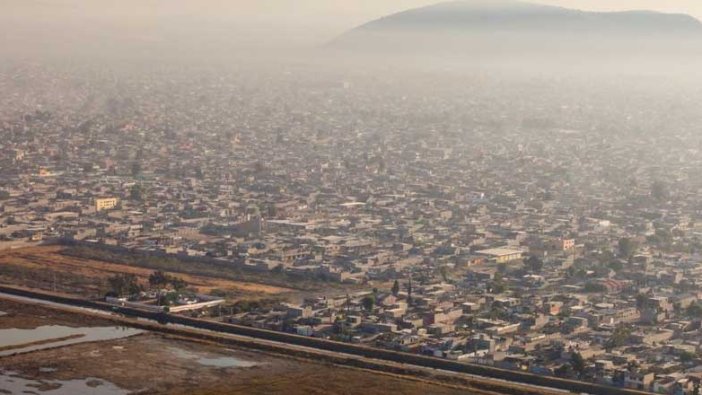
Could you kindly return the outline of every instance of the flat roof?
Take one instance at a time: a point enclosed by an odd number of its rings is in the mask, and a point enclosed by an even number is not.
[[[488,249],[477,251],[477,253],[483,255],[498,256],[502,256],[518,254],[523,254],[523,251],[521,250],[510,248],[491,248],[493,249]]]

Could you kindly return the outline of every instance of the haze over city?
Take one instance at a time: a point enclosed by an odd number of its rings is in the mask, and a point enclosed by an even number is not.
[[[472,0],[441,2],[418,0],[251,0],[0,0],[0,394],[169,394],[557,395],[566,392],[600,395],[700,395],[702,385],[702,6],[698,1]]]

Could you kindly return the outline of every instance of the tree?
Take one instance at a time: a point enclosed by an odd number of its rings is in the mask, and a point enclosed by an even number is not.
[[[398,280],[395,280],[391,289],[392,294],[396,297],[399,295],[400,288]]]
[[[139,184],[136,184],[131,187],[130,192],[130,199],[136,201],[143,201],[144,199],[145,192],[143,186]]]
[[[508,313],[504,308],[496,306],[492,306],[489,312],[489,318],[493,320],[500,320],[507,319],[508,317]]]
[[[159,287],[161,288],[170,285],[172,286],[174,290],[179,291],[185,289],[188,285],[186,281],[180,278],[171,276],[162,271],[158,270],[149,276],[148,280],[151,287]]]
[[[700,304],[695,302],[695,303],[690,304],[686,310],[687,315],[692,318],[702,318],[702,306],[700,306]]]
[[[137,176],[142,172],[142,168],[140,163],[138,162],[134,162],[132,165],[131,170],[132,176]]]
[[[565,319],[570,317],[572,314],[572,310],[569,308],[565,307],[558,313],[558,317],[561,319]]]
[[[273,218],[277,217],[278,213],[278,211],[277,207],[275,203],[271,203],[267,205],[266,210],[261,213],[266,212],[269,218]]]
[[[571,364],[573,368],[574,371],[578,373],[581,377],[585,370],[586,366],[585,360],[579,352],[573,352],[571,355]]]
[[[628,238],[621,238],[618,243],[618,247],[619,255],[624,258],[628,259],[633,256],[637,248],[637,244]]]
[[[448,270],[447,266],[440,266],[439,268],[439,272],[444,282],[448,282]]]
[[[653,182],[651,189],[651,194],[656,200],[661,201],[665,199],[669,196],[669,191],[668,187],[665,182],[658,180]]]
[[[135,274],[127,273],[129,274],[118,274],[109,278],[108,279],[108,284],[111,292],[119,297],[130,296],[138,293],[141,291],[141,287],[138,283],[137,278]]]
[[[491,284],[491,292],[496,294],[500,294],[506,291],[506,286],[503,282],[499,281],[496,281]]]
[[[564,378],[568,378],[572,376],[573,370],[571,364],[566,363],[559,367],[559,368],[555,369],[554,374],[558,377]]]
[[[168,275],[163,272],[159,270],[157,270],[149,276],[148,280],[149,284],[152,288],[155,287],[163,287],[167,285],[169,281],[168,276]]]
[[[381,155],[377,156],[378,170],[380,173],[384,173],[386,171],[387,167],[385,160]]]
[[[624,266],[621,261],[617,260],[613,260],[613,261],[609,263],[608,267],[612,270],[616,272],[617,272],[621,271],[624,267]]]
[[[188,287],[186,286],[188,285],[186,281],[180,278],[170,277],[170,282],[173,287],[176,291],[180,291]]]
[[[607,290],[606,286],[600,283],[594,282],[587,282],[584,286],[583,290],[587,293],[602,293],[607,291]]]
[[[362,299],[362,304],[365,310],[369,312],[373,310],[374,306],[375,306],[376,300],[374,295],[370,295],[365,297]]]
[[[685,363],[693,361],[696,357],[696,355],[695,354],[690,352],[685,351],[681,353],[679,357],[681,362]]]
[[[606,343],[606,348],[610,349],[623,346],[627,343],[631,334],[631,329],[627,326],[623,324],[617,326],[613,332],[610,338]]]
[[[532,255],[527,259],[525,263],[527,267],[531,272],[536,273],[540,273],[543,268],[544,263],[539,257]]]
[[[671,245],[673,241],[673,235],[671,231],[667,229],[663,228],[657,228],[654,235],[648,237],[647,240],[650,243],[661,249],[666,249],[664,250],[670,249]]]
[[[497,265],[497,269],[498,273],[503,274],[505,274],[507,271],[508,266],[507,265],[505,262],[501,262]]]

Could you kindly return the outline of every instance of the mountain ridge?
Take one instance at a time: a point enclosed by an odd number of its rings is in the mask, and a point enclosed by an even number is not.
[[[469,44],[473,41],[479,43],[492,39],[513,41],[516,47],[572,46],[575,51],[579,45],[585,45],[589,48],[610,47],[615,44],[626,46],[630,44],[643,48],[650,47],[659,42],[670,43],[682,39],[702,42],[702,22],[687,14],[674,14],[643,10],[608,12],[594,12],[513,0],[496,0],[492,1],[476,0],[462,0],[445,2],[395,13],[363,24],[343,34],[332,41],[331,46],[339,48],[360,49],[367,45],[381,49],[391,50],[400,47],[414,47],[418,46],[439,47],[446,41],[460,46],[462,39]],[[505,42],[499,42],[502,47],[509,49]]]

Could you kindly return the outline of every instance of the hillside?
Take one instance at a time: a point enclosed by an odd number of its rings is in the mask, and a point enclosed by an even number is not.
[[[466,52],[479,51],[486,52],[493,51],[512,52],[553,50],[575,52],[595,50],[668,50],[672,48],[695,50],[702,41],[702,23],[691,16],[680,14],[667,14],[648,11],[602,12],[590,12],[509,0],[473,0],[447,2],[397,13],[362,25],[342,35],[332,42],[333,47],[352,50],[393,51],[445,50]]]

